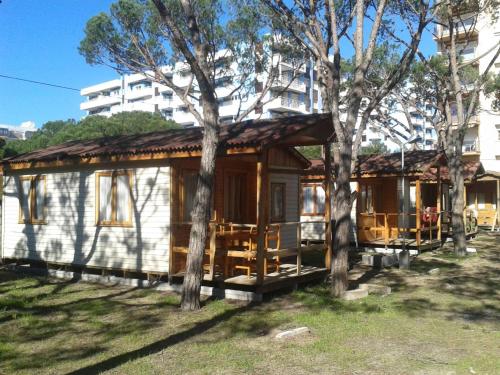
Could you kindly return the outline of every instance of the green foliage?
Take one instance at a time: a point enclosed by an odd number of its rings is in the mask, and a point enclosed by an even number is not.
[[[299,146],[301,147],[297,147],[297,150],[308,159],[316,159],[321,158],[322,154],[321,146]]]
[[[360,155],[386,154],[390,152],[389,151],[386,145],[379,140],[373,140],[370,142],[372,143],[367,146],[361,147],[360,151]]]
[[[110,136],[145,133],[160,130],[164,130],[177,127],[178,125],[172,121],[166,120],[160,115],[156,113],[138,112],[125,112],[116,114],[108,118],[100,116],[90,116],[83,119],[78,122],[72,119],[64,121],[51,121],[46,123],[27,140],[18,140],[6,143],[1,149],[1,155],[6,157],[24,153],[73,140],[84,140]]]
[[[163,0],[165,11],[176,21],[175,25],[171,25],[161,17],[157,8],[151,1],[139,0],[119,0],[111,6],[109,13],[100,13],[89,20],[84,31],[86,37],[80,42],[79,51],[90,65],[104,64],[120,71],[144,72],[149,70],[155,73],[150,78],[170,87],[174,84],[167,78],[162,76],[162,67],[167,66],[175,69],[175,64],[188,62],[196,56],[195,43],[205,43],[207,59],[200,66],[207,65],[210,72],[209,82],[215,87],[217,78],[224,77],[245,93],[254,88],[254,80],[251,76],[257,64],[267,71],[271,62],[267,53],[260,53],[262,44],[266,40],[270,25],[258,0],[202,0],[191,3],[199,34],[195,37],[189,27],[193,22],[186,14],[179,0]],[[233,71],[232,62],[238,59],[238,72]],[[201,78],[198,71],[192,69],[197,79]],[[226,51],[222,56],[219,51]]]
[[[491,74],[490,76],[485,86],[485,87],[484,91],[486,96],[491,97],[492,101],[492,106],[496,111],[500,111],[500,73],[499,73],[495,75]]]

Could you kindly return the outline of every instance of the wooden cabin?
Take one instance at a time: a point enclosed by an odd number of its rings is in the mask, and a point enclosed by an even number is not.
[[[498,230],[500,227],[500,173],[496,172],[485,172],[484,169],[478,167],[472,177],[465,183],[465,199],[468,210],[472,211],[477,220],[477,226],[490,230]]]
[[[2,230],[2,260],[88,272],[181,280],[185,270],[191,222],[190,215],[198,177],[197,171],[201,157],[202,127],[84,141],[74,141],[3,160],[4,176]],[[204,267],[206,283],[224,288],[248,288],[261,292],[324,276],[325,267],[302,266],[302,252],[317,248],[301,246],[301,231],[299,205],[300,174],[310,163],[293,148],[297,145],[320,144],[331,137],[330,119],[323,114],[270,120],[258,120],[223,126],[220,135],[220,145],[216,163],[215,186]]]
[[[419,150],[405,152],[405,170],[401,170],[401,153],[383,155],[361,156],[358,161],[353,178],[357,183],[357,194],[356,217],[357,239],[360,245],[365,245],[385,247],[401,247],[404,240],[407,247],[421,250],[440,246],[441,241],[442,197],[442,182],[438,173],[436,181],[425,180],[426,174],[431,168],[435,168],[439,171],[444,161],[442,155],[434,151],[424,151]],[[404,172],[404,184],[402,176]]]
[[[352,229],[352,240],[360,246],[381,247],[401,247],[403,235],[406,235],[405,242],[410,248],[423,249],[439,246],[441,237],[441,222],[443,206],[443,182],[438,183],[434,176],[432,182],[427,172],[432,168],[440,168],[445,160],[434,151],[409,151],[404,154],[407,161],[404,173],[405,179],[405,202],[402,201],[401,154],[397,153],[386,155],[360,156],[351,180],[351,190],[357,192],[351,215]],[[320,160],[311,160],[311,167],[305,171],[302,177],[302,238],[307,239],[324,239],[324,230],[320,227],[315,227],[307,223],[306,216],[317,198],[312,192],[322,188],[324,181],[324,162]]]

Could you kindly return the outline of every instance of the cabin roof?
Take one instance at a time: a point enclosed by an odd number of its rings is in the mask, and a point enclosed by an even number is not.
[[[401,174],[401,152],[388,154],[366,155],[359,155],[353,175],[361,176],[366,175],[375,175],[379,176],[388,175],[396,175]],[[415,150],[415,151],[405,151],[405,174],[423,174],[431,168],[442,163],[443,155],[433,150]],[[324,161],[321,159],[310,159],[311,165],[304,173],[311,176],[324,174]]]
[[[464,171],[463,173],[465,181],[471,181],[475,179],[484,173],[484,169],[480,161],[463,161],[463,167]],[[437,179],[437,168],[433,167],[426,171],[423,175],[421,179],[426,180],[433,181]],[[440,170],[440,176],[443,181],[450,181],[449,175],[449,171],[447,166],[442,166]]]
[[[118,136],[87,140],[72,141],[4,159],[4,163],[48,162],[69,159],[109,156],[202,151],[203,126],[183,129],[173,129],[143,134]],[[265,147],[277,145],[288,146],[320,144],[332,139],[333,135],[329,114],[315,114],[293,116],[275,119],[261,120],[250,120],[234,124],[220,126],[220,150],[236,150],[249,147]]]

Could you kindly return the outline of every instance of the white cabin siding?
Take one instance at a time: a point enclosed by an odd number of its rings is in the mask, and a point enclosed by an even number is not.
[[[299,175],[293,174],[288,174],[270,173],[269,178],[270,183],[286,183],[285,194],[285,218],[286,222],[299,222]],[[297,248],[297,228],[295,224],[282,224],[281,229],[281,248]]]
[[[103,170],[53,171],[44,174],[46,178],[46,224],[19,224],[19,204],[18,183],[20,175],[6,176],[4,184],[3,247],[3,258],[20,258],[89,266],[104,267],[142,271],[168,272],[170,233],[170,168],[165,166],[159,167],[127,168],[132,174],[132,227],[112,227],[96,225],[96,173]]]

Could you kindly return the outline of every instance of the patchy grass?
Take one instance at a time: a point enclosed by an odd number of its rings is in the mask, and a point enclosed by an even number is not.
[[[386,297],[372,296],[360,301],[348,302],[331,299],[326,285],[313,286],[288,295],[278,296],[266,303],[248,305],[224,301],[207,301],[200,312],[182,313],[178,308],[179,296],[149,290],[66,282],[59,280],[21,276],[0,270],[0,373],[41,374],[67,373],[80,374],[104,373],[121,374],[213,374],[264,373],[417,374],[466,373],[491,374],[499,373],[500,329],[500,249],[495,236],[481,235],[470,245],[478,248],[478,255],[465,258],[455,258],[448,247],[439,252],[423,254],[414,261],[410,271],[390,269],[368,274],[371,282],[392,286],[394,293]],[[287,341],[277,341],[273,338],[277,331],[306,325],[312,329],[312,335]],[[427,271],[438,267],[440,272],[430,275]]]

